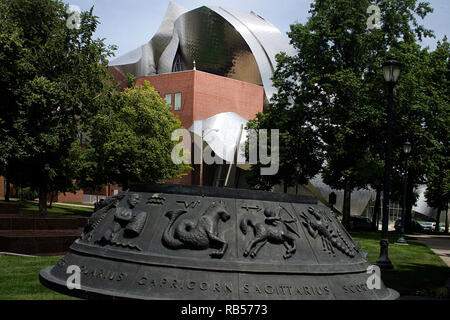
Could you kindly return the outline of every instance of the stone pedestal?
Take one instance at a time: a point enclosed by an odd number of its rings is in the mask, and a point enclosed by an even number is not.
[[[91,216],[82,236],[73,243],[69,252],[54,266],[40,270],[40,280],[46,286],[60,292],[84,298],[100,297],[142,299],[241,299],[245,300],[284,299],[398,299],[398,293],[381,284],[379,289],[369,289],[367,285],[369,264],[360,250],[360,245],[352,239],[328,208],[317,205],[315,198],[246,190],[172,185],[135,185],[128,191],[107,199],[102,207]],[[81,289],[69,290],[66,285],[69,266],[79,266]]]

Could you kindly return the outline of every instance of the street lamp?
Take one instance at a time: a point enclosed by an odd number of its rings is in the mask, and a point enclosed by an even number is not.
[[[208,128],[210,129],[206,129],[202,130],[201,135],[200,154],[201,154],[200,173],[200,181],[199,185],[202,186],[203,186],[203,158],[204,160],[203,151],[203,142],[206,135],[213,131],[215,131],[216,132],[220,130],[218,129]]]
[[[405,172],[404,176],[403,193],[402,215],[401,221],[401,225],[400,236],[396,243],[396,244],[407,245],[407,241],[404,237],[405,229],[406,204],[407,189],[408,171],[408,156],[411,151],[411,144],[408,140],[404,143],[403,148],[403,150],[405,154]]]
[[[387,120],[386,152],[385,159],[384,181],[383,202],[382,233],[380,243],[380,255],[376,262],[380,269],[395,269],[388,256],[388,247],[389,243],[388,238],[389,204],[390,196],[390,179],[391,163],[392,141],[392,119],[393,97],[393,89],[400,75],[401,64],[397,60],[389,59],[382,66],[385,79],[388,85],[388,93]]]

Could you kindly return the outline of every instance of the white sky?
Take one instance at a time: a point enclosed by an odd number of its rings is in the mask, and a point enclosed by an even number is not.
[[[84,12],[94,5],[94,14],[99,17],[101,22],[95,35],[100,38],[106,38],[106,43],[117,45],[116,57],[125,54],[150,40],[161,23],[170,0],[63,0],[66,3],[79,6]],[[189,10],[197,8],[203,5],[211,5],[234,9],[245,12],[254,11],[273,24],[284,34],[290,30],[289,25],[298,22],[302,23],[306,22],[311,0],[189,0],[176,0],[175,2]],[[422,24],[426,27],[435,31],[436,39],[425,39],[423,45],[434,49],[438,40],[442,40],[443,36],[450,34],[450,0],[428,0],[434,9],[433,13],[426,17]]]

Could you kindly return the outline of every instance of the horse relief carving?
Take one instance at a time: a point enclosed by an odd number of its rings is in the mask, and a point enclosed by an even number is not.
[[[226,252],[228,244],[225,240],[220,237],[218,225],[220,221],[227,222],[231,216],[227,211],[223,201],[214,201],[202,215],[197,220],[183,219],[174,227],[180,216],[188,212],[184,209],[168,211],[165,216],[170,220],[163,234],[162,242],[167,248],[174,249],[183,249],[204,250],[210,248],[218,249],[214,251],[209,255],[214,258],[222,258]]]
[[[349,241],[344,238],[338,228],[333,228],[333,223],[331,219],[327,217],[324,212],[318,213],[310,206],[307,211],[308,213],[303,212],[299,215],[304,219],[303,223],[311,237],[315,239],[319,236],[322,241],[322,249],[332,255],[336,256],[335,248],[350,257],[354,257],[358,248],[350,244]]]
[[[247,234],[249,225],[253,229],[254,237],[248,244],[244,253],[244,257],[251,256],[253,259],[267,242],[274,244],[283,244],[286,250],[283,256],[284,260],[290,258],[296,251],[296,241],[295,237],[300,237],[299,233],[290,225],[298,221],[284,208],[280,206],[275,208],[264,208],[264,214],[265,218],[264,222],[256,222],[256,218],[251,215],[247,215],[240,221],[240,230],[245,235]],[[289,217],[288,219],[284,219],[281,215],[281,211],[285,211]],[[260,210],[260,207],[253,207],[256,209]],[[249,206],[244,207],[248,210]]]

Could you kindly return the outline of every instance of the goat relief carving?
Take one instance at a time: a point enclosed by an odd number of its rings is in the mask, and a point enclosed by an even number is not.
[[[319,236],[322,241],[322,246],[323,250],[334,256],[336,256],[335,248],[350,257],[354,257],[358,248],[350,244],[348,240],[344,238],[338,228],[333,228],[333,221],[324,212],[318,213],[311,207],[308,207],[307,213],[303,212],[299,215],[304,219],[303,223],[311,237],[315,239]]]
[[[168,211],[165,215],[170,221],[163,234],[162,241],[163,245],[171,249],[183,249],[204,250],[210,248],[218,249],[214,251],[209,255],[214,258],[222,258],[228,247],[228,243],[220,237],[218,225],[220,221],[227,222],[231,216],[227,211],[223,201],[214,201],[208,208],[196,221],[189,219],[182,219],[175,228],[176,221],[184,214],[188,212],[184,209]]]
[[[287,210],[280,206],[276,208],[264,208],[264,214],[265,218],[264,222],[256,222],[255,216],[248,215],[241,220],[240,227],[241,232],[245,235],[247,234],[249,225],[253,230],[254,237],[248,244],[244,253],[244,257],[250,256],[252,258],[256,257],[256,256],[261,249],[267,242],[275,244],[283,244],[286,249],[285,253],[283,256],[284,260],[289,258],[296,252],[296,241],[295,237],[301,237],[298,233],[291,225],[292,223],[296,223],[297,221]],[[281,212],[285,211],[289,218],[285,219],[281,216]],[[242,208],[249,209],[248,205]]]

